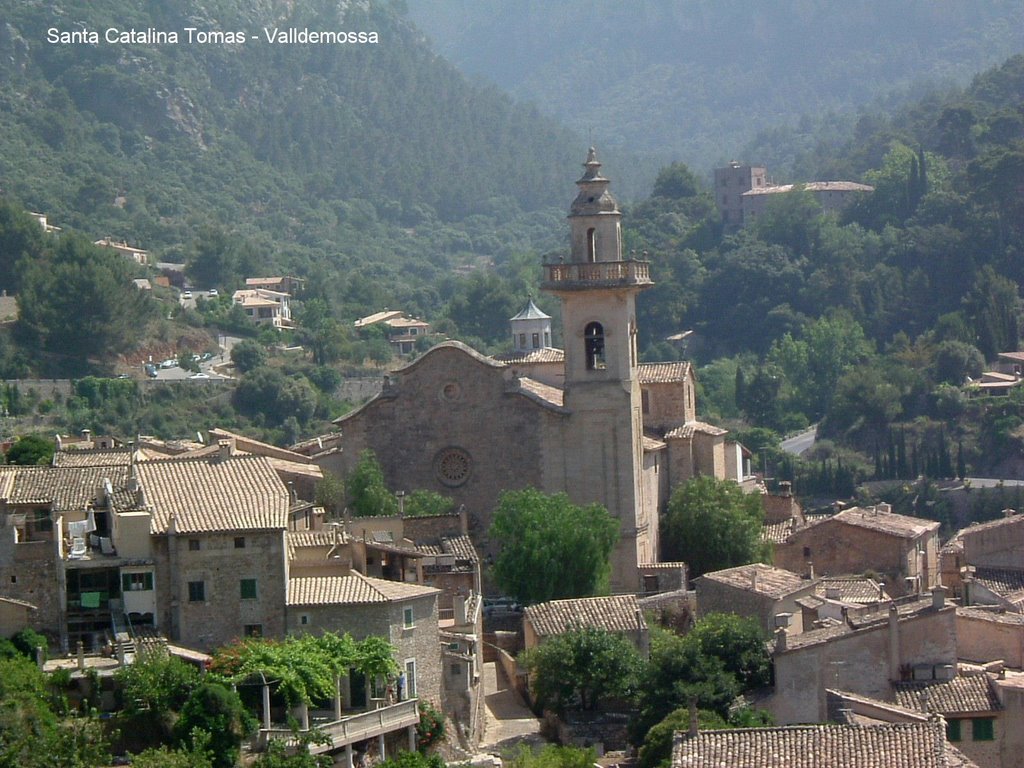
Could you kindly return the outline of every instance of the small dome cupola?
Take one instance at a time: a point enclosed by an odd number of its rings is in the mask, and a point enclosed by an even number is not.
[[[513,348],[515,352],[528,352],[533,350],[551,347],[551,317],[537,307],[531,296],[529,299],[527,307],[509,320],[513,339]]]

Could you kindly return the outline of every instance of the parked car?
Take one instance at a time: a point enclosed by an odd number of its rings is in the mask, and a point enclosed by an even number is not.
[[[166,369],[173,368],[178,366],[178,361],[176,358],[166,359],[159,364],[159,368]]]
[[[158,377],[158,370],[156,366],[152,363],[146,363],[144,367],[145,374],[149,377],[154,378]]]
[[[218,289],[214,288],[210,288],[208,292],[208,296],[212,298],[215,297],[219,296],[219,294]]]
[[[193,294],[191,290],[186,290],[181,293],[181,298],[184,300],[189,300],[193,298]]]

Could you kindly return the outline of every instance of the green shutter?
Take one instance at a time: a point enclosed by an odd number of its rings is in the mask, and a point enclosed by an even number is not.
[[[972,718],[972,735],[974,741],[989,741],[994,740],[994,718]]]
[[[957,742],[961,741],[961,720],[955,719],[949,719],[946,724],[946,736],[948,741],[953,742]]]

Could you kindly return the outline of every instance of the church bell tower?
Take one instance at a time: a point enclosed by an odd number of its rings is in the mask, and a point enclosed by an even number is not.
[[[637,349],[635,300],[638,293],[651,285],[648,262],[622,257],[621,215],[593,148],[589,149],[583,176],[576,182],[579,191],[570,208],[571,251],[568,261],[545,264],[544,290],[558,296],[561,302],[565,359],[564,406],[571,411],[567,432],[566,487],[576,503],[599,502],[621,521],[619,546],[612,558],[612,589],[637,589],[637,563],[657,561],[657,501],[647,499],[643,482],[643,433]]]

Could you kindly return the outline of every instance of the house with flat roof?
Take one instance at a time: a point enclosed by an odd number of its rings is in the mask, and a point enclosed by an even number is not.
[[[257,288],[234,291],[232,298],[233,303],[241,306],[247,318],[256,325],[268,325],[277,329],[294,327],[290,306],[290,294],[283,292]]]

